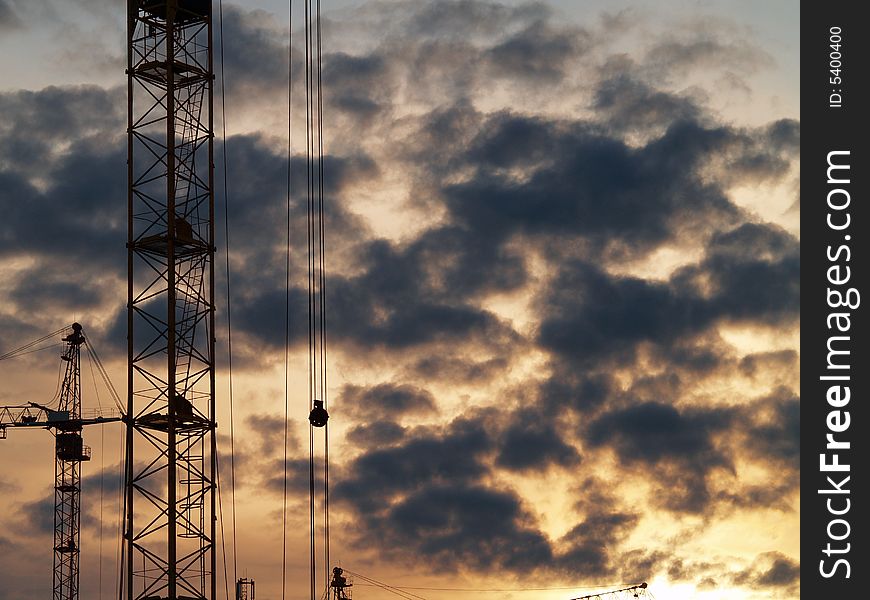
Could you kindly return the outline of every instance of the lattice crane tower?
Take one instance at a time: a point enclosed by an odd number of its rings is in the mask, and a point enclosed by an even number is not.
[[[128,0],[128,385],[126,454],[125,597],[132,599],[215,599],[215,496],[216,468],[214,378],[214,213],[212,0]]]
[[[57,393],[57,408],[52,408],[32,401],[18,406],[0,406],[0,441],[7,438],[7,429],[48,429],[55,435],[55,459],[53,565],[53,600],[79,600],[81,538],[80,521],[82,500],[81,487],[81,463],[91,460],[91,449],[83,444],[82,431],[84,426],[119,421],[117,416],[104,417],[101,410],[88,418],[82,418],[81,401],[81,346],[86,345],[102,376],[108,382],[107,376],[92,347],[88,343],[80,324],[74,322],[71,327],[63,328],[65,348],[61,358],[65,365],[64,376]],[[29,353],[34,346],[54,336],[59,331],[4,355],[2,359]]]

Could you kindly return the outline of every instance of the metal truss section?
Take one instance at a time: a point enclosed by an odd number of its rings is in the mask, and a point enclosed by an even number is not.
[[[128,398],[126,458],[125,596],[130,600],[215,598],[215,457],[214,370],[214,229],[212,0],[129,0],[128,7]]]
[[[80,539],[80,462],[90,460],[90,448],[83,446],[81,414],[80,347],[84,340],[80,325],[75,323],[71,334],[63,338],[67,345],[62,357],[66,365],[64,378],[61,385],[57,415],[66,417],[65,421],[58,420],[54,431],[56,451],[55,470],[54,560],[53,567],[53,600],[74,600],[78,598],[79,586]]]

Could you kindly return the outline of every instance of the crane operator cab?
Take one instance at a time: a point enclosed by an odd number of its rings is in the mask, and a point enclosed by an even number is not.
[[[343,574],[344,570],[340,567],[333,567],[333,578],[329,585],[333,591],[333,600],[351,600],[350,591],[348,588],[352,587],[352,583],[348,583],[347,579]]]

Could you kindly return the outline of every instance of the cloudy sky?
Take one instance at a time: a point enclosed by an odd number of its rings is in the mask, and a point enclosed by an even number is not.
[[[797,1],[587,1],[323,1],[328,212],[332,557],[348,569],[398,585],[474,588],[578,587],[507,596],[564,600],[595,586],[649,581],[658,600],[799,598],[799,17]],[[0,352],[79,320],[123,392],[125,378],[126,186],[124,3],[116,0],[0,0]],[[286,2],[253,0],[224,5],[234,366],[236,498],[239,574],[255,578],[261,600],[281,598],[285,213],[288,22]],[[11,431],[0,452],[0,600],[43,600],[51,588],[53,445],[49,433]],[[288,599],[308,597],[304,226],[295,228],[292,247],[294,315],[292,326]],[[82,598],[111,598],[115,577],[120,426],[84,432],[95,458],[84,466]],[[0,405],[49,400],[57,386],[58,347],[0,365]],[[219,439],[225,467],[229,459],[225,301],[219,305]],[[301,35],[293,31],[293,146],[304,152]],[[304,163],[293,157],[294,223],[304,219]],[[84,364],[85,408],[111,404]],[[423,598],[492,598],[493,594],[417,591]],[[380,589],[359,586],[356,600],[388,598]]]

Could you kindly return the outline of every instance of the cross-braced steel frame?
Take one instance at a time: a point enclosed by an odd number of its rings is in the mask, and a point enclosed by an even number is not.
[[[56,455],[55,466],[54,562],[53,567],[53,600],[77,600],[79,588],[80,526],[80,502],[81,492],[80,471],[81,461],[90,459],[89,450],[82,444],[81,400],[80,347],[84,340],[80,326],[76,322],[71,333],[63,339],[67,345],[61,358],[66,362],[65,374],[60,389],[58,414],[67,418],[63,421],[58,420],[55,432]]]
[[[128,394],[126,460],[125,594],[128,600],[162,598],[171,600],[215,598],[215,496],[216,470],[214,372],[214,265],[213,70],[211,0],[128,0]]]

